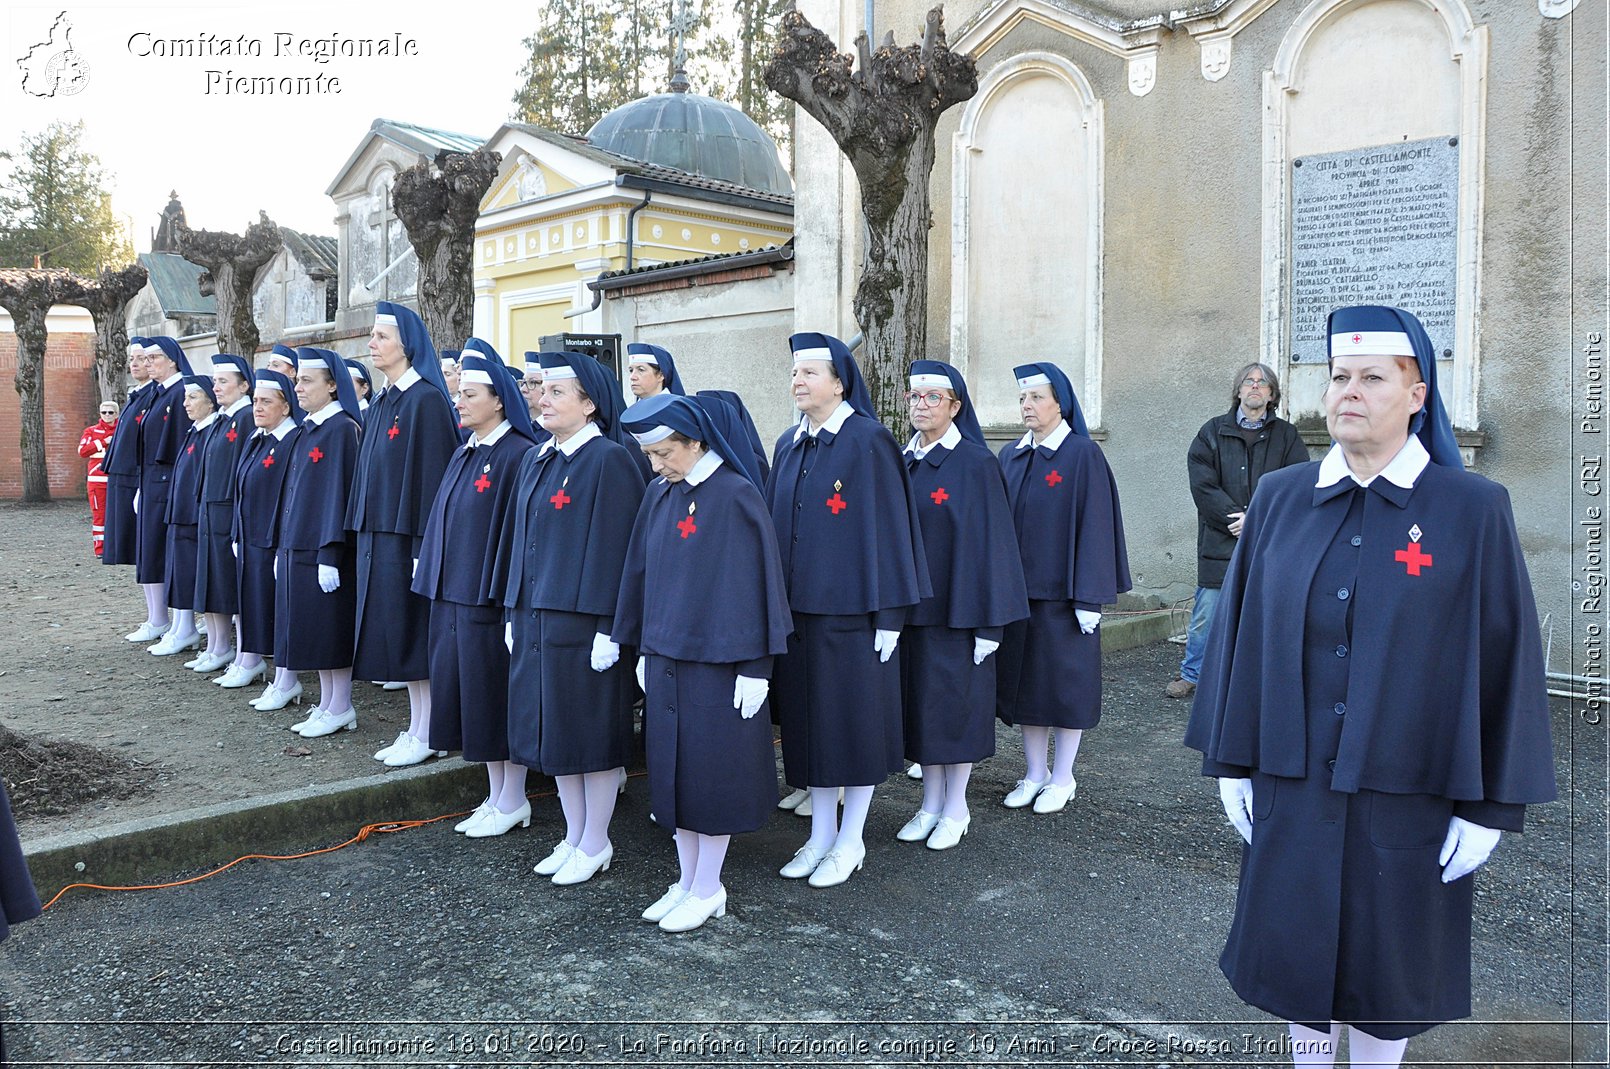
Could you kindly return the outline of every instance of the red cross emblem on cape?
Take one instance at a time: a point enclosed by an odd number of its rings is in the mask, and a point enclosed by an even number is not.
[[[567,495],[563,486],[560,490],[549,499],[556,510],[561,510],[567,504],[571,503],[574,500]]]
[[[225,435],[226,439],[231,443],[235,442],[238,437],[238,432],[234,426],[230,426]]]
[[[492,484],[486,472],[489,470],[490,464],[487,469],[482,472],[480,476],[473,484],[478,493],[484,493]]]
[[[194,453],[195,447],[194,443],[192,443],[187,446],[186,451],[187,455],[190,455]]]
[[[325,455],[319,447],[315,446],[308,454],[310,460],[315,463],[319,462]]]
[[[696,532],[697,527],[691,514],[682,519],[676,526],[681,533],[681,538],[685,540],[692,534]]]
[[[400,434],[400,429],[395,420],[393,425],[387,432],[388,439],[394,439]]]
[[[275,458],[272,451],[266,456],[265,456],[262,462],[263,467],[268,468],[272,466],[275,462]]]
[[[135,416],[135,420],[137,424],[143,423],[143,418],[146,413],[142,411]]]
[[[1044,477],[1047,485],[1053,488],[1063,480],[1058,470],[1054,469]]]
[[[1395,552],[1394,557],[1396,561],[1405,564],[1407,575],[1417,577],[1421,575],[1421,569],[1431,567],[1433,563],[1433,556],[1423,552],[1419,544],[1422,533],[1416,523],[1409,531],[1410,542],[1406,548]]]
[[[837,490],[832,498],[827,499],[825,503],[836,517],[842,511],[848,507],[848,503],[844,501]]]
[[[942,486],[929,495],[936,505],[942,505],[951,496]]]

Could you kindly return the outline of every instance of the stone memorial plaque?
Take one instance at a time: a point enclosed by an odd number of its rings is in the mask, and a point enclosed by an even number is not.
[[[1292,161],[1291,261],[1293,265],[1290,340],[1293,363],[1326,361],[1325,317],[1336,307],[1354,304],[1392,304],[1415,313],[1426,328],[1439,359],[1452,359],[1455,313],[1459,150],[1456,137],[1442,137],[1298,158]]]

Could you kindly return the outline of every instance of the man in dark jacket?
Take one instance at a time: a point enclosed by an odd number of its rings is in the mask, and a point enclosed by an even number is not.
[[[1233,379],[1231,410],[1206,422],[1190,446],[1187,459],[1191,490],[1198,512],[1198,581],[1179,678],[1168,683],[1165,693],[1172,698],[1189,698],[1195,690],[1218,596],[1242,525],[1243,516],[1260,477],[1271,471],[1310,460],[1298,430],[1290,423],[1275,416],[1281,395],[1276,374],[1261,362],[1243,366]]]

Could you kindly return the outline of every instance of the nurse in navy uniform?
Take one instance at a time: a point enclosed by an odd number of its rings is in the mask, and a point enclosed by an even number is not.
[[[35,918],[42,914],[42,905],[32,881],[21,846],[4,784],[0,781],[0,943],[10,936],[10,927]],[[4,1050],[3,1023],[0,1023],[0,1066],[7,1065]]]
[[[931,592],[915,502],[898,444],[877,419],[866,386],[846,345],[818,332],[791,336],[793,397],[802,420],[778,439],[767,490],[768,508],[776,528],[795,630],[775,670],[772,698],[780,719],[785,778],[790,786],[808,789],[812,806],[810,839],[780,871],[786,878],[805,878],[816,888],[839,885],[864,864],[863,828],[875,786],[902,766],[901,665],[895,650],[911,609]],[[839,787],[845,788],[842,825],[837,806]]]
[[[352,377],[355,393],[360,411],[360,426],[370,406],[373,389],[372,379],[369,370],[361,361],[351,358],[345,358],[344,361]]]
[[[1119,500],[1113,475],[1099,447],[1091,440],[1070,381],[1056,364],[1042,362],[1015,367],[1025,436],[1000,450],[1027,587],[1030,616],[1007,627],[997,661],[997,707],[1000,720],[1021,726],[1026,763],[1025,775],[1003,801],[1008,808],[1034,807],[1036,813],[1059,812],[1076,794],[1073,769],[1083,732],[1099,722],[1101,698],[1101,608],[1132,587]],[[1049,764],[1049,747],[1055,737],[1055,764]]]
[[[191,425],[176,459],[169,488],[166,522],[168,543],[164,578],[168,605],[173,611],[172,637],[149,650],[156,655],[169,655],[201,644],[195,624],[195,596],[201,480],[206,447],[216,422],[217,406],[210,377],[191,375],[184,379],[184,412]],[[204,654],[192,659],[184,665],[189,668],[200,662]]]
[[[621,441],[621,398],[617,382],[599,362],[584,354],[542,353],[544,380],[540,419],[553,438],[524,456],[498,559],[506,572],[503,603],[510,611],[509,741],[512,761],[556,779],[567,835],[534,870],[561,885],[581,883],[608,867],[614,853],[607,831],[631,744],[631,662],[621,666],[621,648],[610,637],[626,549],[644,485],[636,462]]]
[[[471,439],[453,455],[430,509],[411,589],[431,602],[430,645],[431,728],[429,740],[400,739],[388,766],[416,763],[415,747],[462,751],[464,760],[485,763],[490,786],[486,800],[454,829],[473,838],[501,835],[517,824],[528,827],[532,810],[525,794],[526,768],[511,761],[508,738],[509,652],[504,644],[503,589],[496,582],[498,548],[521,460],[534,444],[527,406],[512,375],[492,346],[472,336],[461,353],[458,409]]]
[[[1204,755],[1203,773],[1217,777],[1226,813],[1245,841],[1234,920],[1219,966],[1246,1002],[1288,1020],[1295,1064],[1330,1065],[1347,1023],[1352,1064],[1398,1065],[1408,1038],[1471,1012],[1470,947],[1474,876],[1505,831],[1522,831],[1526,806],[1555,799],[1544,668],[1532,590],[1505,488],[1465,471],[1436,387],[1434,350],[1419,320],[1398,308],[1359,306],[1335,310],[1328,320],[1330,380],[1323,400],[1334,445],[1323,460],[1264,475],[1247,513],[1219,603],[1185,741]]]
[[[352,665],[357,678],[408,683],[410,722],[394,742],[373,754],[381,762],[404,748],[416,763],[436,754],[428,743],[431,703],[429,681],[429,601],[410,590],[412,564],[419,554],[427,515],[451,455],[462,442],[441,363],[421,317],[404,305],[380,301],[367,346],[374,366],[390,383],[362,418],[365,429],[344,524],[357,535],[357,626]]]
[[[138,487],[138,432],[145,412],[158,390],[150,381],[144,349],[147,339],[132,336],[127,347],[129,372],[136,385],[129,395],[107,447],[102,467],[107,476],[107,499],[102,564],[134,565],[137,518],[133,510],[133,500]],[[160,636],[161,630],[147,634],[150,624],[143,623],[140,628],[126,637],[132,641],[151,641]],[[168,623],[164,616],[160,626],[165,629]]]
[[[275,566],[276,589],[274,650],[276,665],[292,672],[315,669],[320,675],[320,699],[307,718],[291,727],[305,738],[314,738],[357,727],[351,700],[352,648],[355,607],[353,544],[343,521],[356,467],[360,433],[356,400],[348,370],[338,355],[328,350],[305,347],[299,349],[296,394],[306,414],[301,434],[291,454],[280,501]]]
[[[732,835],[760,829],[775,806],[776,772],[770,720],[758,715],[766,700],[774,657],[786,651],[791,624],[774,532],[746,444],[734,450],[709,415],[727,402],[664,394],[632,404],[622,419],[660,475],[647,489],[632,532],[612,636],[621,646],[638,648],[637,674],[646,699],[646,746],[652,810],[660,824],[673,826],[681,875],[641,916],[668,931],[689,931],[724,913],[728,897],[720,876]]]
[[[901,641],[905,756],[922,767],[923,800],[917,813],[896,834],[902,842],[924,841],[931,850],[956,847],[971,825],[965,790],[974,764],[995,754],[996,652],[1006,625],[1028,618],[1029,607],[1002,470],[987,446],[960,372],[946,363],[925,360],[913,362],[909,372],[908,412],[915,433],[904,452],[918,509],[933,594],[915,608]]]
[[[735,449],[747,449],[752,457],[751,466],[761,474],[762,486],[769,477],[770,462],[757,428],[747,407],[739,394],[729,390],[714,389],[697,391],[696,397],[711,398],[724,402],[732,412],[730,417],[721,410],[709,410],[716,421],[716,428]],[[733,425],[729,428],[725,422],[730,419]]]
[[[239,610],[235,555],[231,548],[236,475],[241,457],[254,430],[252,402],[252,367],[245,358],[230,353],[213,356],[212,388],[219,404],[218,429],[209,437],[203,461],[198,514],[198,547],[195,590],[196,609],[206,615],[208,644],[204,653],[191,668],[201,674],[230,666],[241,646],[238,623],[232,628],[231,619]]]
[[[264,369],[256,371],[252,410],[254,429],[238,464],[231,530],[231,551],[235,557],[240,636],[237,660],[217,682],[226,689],[244,688],[265,675],[265,658],[274,652],[276,583],[274,574],[281,492],[302,428],[303,413],[296,399],[293,381],[277,371]],[[272,680],[251,704],[261,711],[275,711],[293,702],[300,703],[302,688],[296,674],[277,663]]]
[[[170,628],[165,580],[167,549],[166,515],[172,471],[191,424],[183,409],[183,379],[193,372],[184,353],[175,338],[151,338],[145,350],[151,379],[156,385],[153,401],[138,423],[139,487],[134,504],[136,515],[136,578],[145,591],[148,611],[147,628],[161,637],[152,650],[167,654],[192,646],[197,639],[193,626],[184,635]]]
[[[294,383],[298,367],[299,356],[295,349],[282,343],[277,343],[272,348],[265,364],[266,368],[284,375],[286,379]]]

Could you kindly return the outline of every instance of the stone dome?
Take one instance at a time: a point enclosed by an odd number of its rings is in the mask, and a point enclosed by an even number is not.
[[[660,165],[770,193],[792,195],[792,183],[779,158],[774,140],[756,123],[736,107],[710,97],[689,92],[663,92],[622,105],[603,116],[585,135],[591,145],[629,158]]]

